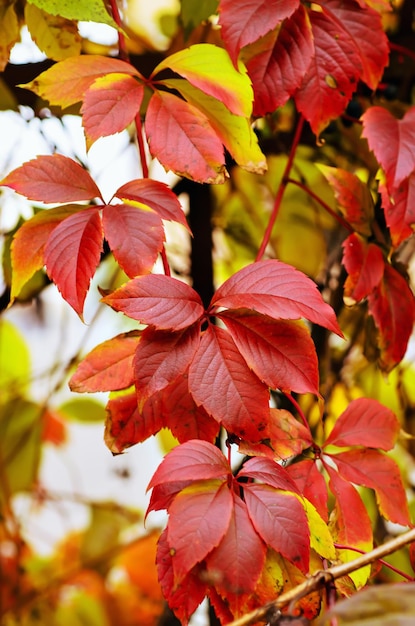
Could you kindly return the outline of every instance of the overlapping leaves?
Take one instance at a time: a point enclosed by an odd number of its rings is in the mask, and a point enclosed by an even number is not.
[[[224,283],[216,292],[206,312],[199,296],[190,286],[176,279],[161,275],[148,275],[135,278],[102,299],[111,307],[148,326],[140,335],[130,367],[130,376],[123,371],[122,380],[135,380],[136,393],[110,401],[106,440],[113,451],[117,452],[153,434],[166,424],[164,407],[169,403],[169,423],[182,423],[188,427],[175,428],[180,440],[185,441],[195,432],[197,420],[203,416],[199,432],[212,442],[220,425],[238,439],[254,443],[267,440],[270,446],[278,440],[278,427],[287,430],[285,415],[270,415],[269,388],[319,394],[318,366],[315,349],[308,330],[300,318],[304,317],[341,335],[332,309],[323,300],[314,283],[292,267],[273,259],[247,266]],[[108,345],[103,343],[101,363],[99,347],[89,355],[72,378],[72,389],[82,391],[109,390],[121,387],[115,379],[120,369],[115,356],[119,351],[119,361],[125,364],[130,348],[123,348],[123,341],[131,342],[130,337],[118,337],[113,344],[112,364],[106,357]],[[212,323],[214,317],[220,320],[225,328]],[[172,392],[177,400],[171,403]]]
[[[49,203],[91,201],[97,199],[103,204],[90,206],[78,204],[67,204],[41,211],[25,223],[17,232],[13,240],[11,252],[13,270],[11,296],[13,300],[33,274],[45,265],[50,278],[55,282],[65,300],[82,316],[83,306],[90,282],[99,263],[105,237],[118,263],[129,277],[147,273],[151,270],[163,245],[164,239],[163,219],[176,221],[186,226],[186,221],[177,197],[165,184],[147,179],[134,180],[120,187],[113,195],[119,204],[106,204],[98,188],[88,172],[72,159],[56,154],[52,156],[41,156],[24,164],[6,176],[2,183],[31,199]]]
[[[314,131],[318,135],[330,121],[343,112],[360,79],[374,90],[380,80],[388,59],[388,43],[382,28],[381,17],[375,10],[354,0],[343,2],[336,0],[326,0],[314,3],[301,3],[297,0],[264,4],[263,0],[245,0],[238,4],[238,11],[234,11],[233,3],[228,0],[221,0],[219,7],[223,39],[232,58],[235,62],[240,51],[248,61],[247,65],[255,93],[254,114],[261,115],[273,111],[292,97]]]
[[[209,442],[193,440],[173,449],[158,468],[149,485],[152,493],[148,511],[168,509],[169,522],[159,541],[157,561],[160,579],[166,599],[184,624],[206,594],[214,593],[227,603],[232,615],[238,615],[238,606],[242,607],[258,588],[266,595],[264,582],[260,579],[266,564],[268,549],[273,550],[304,573],[308,572],[310,557],[310,535],[318,535],[321,555],[327,558],[334,558],[334,549],[327,528],[311,505],[302,498],[294,482],[286,471],[270,459],[249,459],[234,477],[227,461],[221,452]],[[179,598],[184,598],[186,590],[195,585],[200,592],[193,596],[193,602],[178,602]]]
[[[242,167],[260,173],[266,170],[266,163],[249,120],[252,110],[253,93],[249,78],[242,63],[235,69],[225,50],[210,44],[197,44],[167,57],[155,68],[150,78],[146,79],[130,64],[120,60],[94,55],[70,58],[52,67],[25,86],[53,104],[64,108],[82,101],[83,124],[88,149],[98,138],[122,131],[139,116],[146,86],[154,91],[146,107],[145,130],[150,151],[167,169],[200,182],[221,183],[226,177],[224,146]],[[159,81],[157,76],[167,68],[184,78],[169,86],[168,81]],[[242,128],[243,132],[236,137],[235,128]],[[166,86],[173,89],[178,88],[175,93],[166,90]]]

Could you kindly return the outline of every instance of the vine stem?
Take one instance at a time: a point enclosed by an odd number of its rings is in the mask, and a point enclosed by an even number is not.
[[[345,220],[338,214],[325,202],[316,194],[302,182],[296,180],[288,177],[286,182],[297,186],[307,193],[311,197],[315,200],[335,219],[346,229],[351,233],[355,232],[354,231],[350,224]]]
[[[313,592],[323,588],[337,579],[347,575],[386,556],[415,541],[415,527],[407,532],[400,535],[369,552],[364,554],[349,562],[340,564],[324,570],[317,571],[301,584],[281,595],[275,600],[229,623],[227,626],[249,626],[259,621],[267,620],[267,616],[287,605],[294,604],[304,597]]]
[[[385,567],[396,573],[404,578],[409,581],[413,582],[414,578],[381,558],[379,558],[378,561],[380,563]],[[362,554],[367,554],[365,551],[351,546],[334,543],[335,548],[339,550],[350,550]]]
[[[304,124],[304,118],[302,114],[300,114],[297,124],[291,148],[278,191],[274,203],[273,209],[260,247],[255,261],[259,261],[263,256],[270,239],[274,225],[280,209],[281,203],[288,181],[289,174],[291,170],[296,152],[302,132]]]
[[[291,402],[297,411],[304,425],[310,433],[311,436],[311,433],[310,426],[307,420],[301,407],[297,401],[292,395],[291,393],[284,392],[285,397]]]
[[[143,178],[149,178],[149,170],[143,137],[143,132],[140,112],[138,112],[134,120],[136,129],[136,133],[138,148],[142,169],[142,174]],[[130,60],[123,31],[118,30],[119,57],[123,60],[130,63]],[[120,29],[122,27],[120,14],[118,9],[117,0],[110,0],[111,11],[115,22]],[[164,244],[161,250],[161,256],[164,272],[166,276],[171,276],[171,272]]]

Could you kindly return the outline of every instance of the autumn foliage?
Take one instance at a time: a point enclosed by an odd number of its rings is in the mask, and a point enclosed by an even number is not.
[[[398,455],[407,444],[405,413],[413,410],[409,381],[413,370],[403,362],[415,322],[415,303],[409,279],[415,198],[415,107],[402,98],[395,108],[382,96],[393,49],[388,38],[392,7],[387,0],[252,1],[219,0],[189,13],[188,3],[182,2],[181,27],[170,48],[147,74],[141,70],[114,0],[110,13],[94,17],[119,26],[119,59],[101,54],[68,54],[23,86],[60,115],[69,107],[81,116],[88,151],[99,139],[134,127],[142,176],[122,184],[107,198],[85,166],[62,153],[40,155],[6,174],[0,183],[36,203],[48,204],[16,228],[10,247],[10,302],[17,304],[38,272],[44,272],[82,321],[91,281],[109,254],[125,277],[120,285],[101,285],[102,303],[136,322],[135,328],[106,340],[84,356],[70,376],[69,388],[76,393],[111,392],[106,408],[105,443],[114,455],[168,428],[177,441],[149,482],[150,500],[147,512],[167,510],[168,522],[158,538],[156,560],[161,594],[183,625],[207,596],[221,624],[229,623],[296,587],[312,573],[336,563],[346,563],[385,538],[384,520],[410,528],[408,477]],[[155,158],[181,181],[205,184],[216,200],[210,223],[229,256],[216,262],[215,284],[209,302],[169,263],[167,223],[177,224],[190,238],[194,233],[176,189],[150,177],[149,162]],[[300,599],[288,610],[311,621],[333,605],[333,594],[316,592]],[[336,581],[335,595],[349,596],[370,582],[369,566]],[[45,409],[43,438],[59,446],[65,436],[59,414]],[[162,612],[161,600],[153,586],[143,597],[151,625]],[[126,568],[133,584],[143,590],[146,583],[131,566],[133,552],[126,552],[115,562]],[[394,400],[390,402],[371,389],[397,372]],[[111,614],[120,597],[93,589]],[[88,19],[81,7],[79,16],[62,13],[61,20]],[[6,592],[5,611],[14,605]]]

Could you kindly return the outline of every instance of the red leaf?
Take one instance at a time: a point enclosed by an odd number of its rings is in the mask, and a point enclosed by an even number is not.
[[[318,363],[314,344],[306,327],[300,322],[275,320],[252,311],[239,309],[228,311],[218,315],[225,323],[236,345],[249,366],[262,381],[272,388],[301,393],[313,393],[318,394],[319,384]]]
[[[247,511],[246,504],[232,492],[234,506],[228,528],[220,544],[208,556],[206,560],[207,572],[215,582],[214,586],[225,598],[228,592],[238,594],[252,592],[261,574],[266,554],[266,547],[253,527]]]
[[[163,425],[170,430],[180,443],[193,439],[203,439],[213,444],[219,433],[220,426],[205,410],[202,406],[197,406],[189,392],[188,385],[187,375],[181,377],[164,389],[162,396],[163,398]]]
[[[239,452],[249,456],[264,456],[276,460],[287,459],[290,457],[299,455],[304,450],[310,447],[313,443],[309,430],[301,423],[293,417],[291,413],[283,409],[278,409],[270,408],[270,421],[267,430],[268,437],[260,443],[254,444],[242,441],[238,442]]]
[[[294,97],[298,109],[309,122],[314,133],[318,136],[330,121],[342,113],[356,88],[357,81],[362,73],[362,63],[357,49],[351,37],[342,24],[327,11],[324,4],[319,10],[309,10],[309,16],[311,21],[314,40],[314,54],[300,88]],[[352,0],[346,0],[348,4],[352,4]],[[355,18],[359,19],[361,11]]]
[[[156,434],[163,426],[161,415],[154,411],[145,411],[140,415],[137,405],[137,398],[135,392],[130,394],[116,397],[108,401],[107,408],[107,418],[105,428],[104,440],[108,448],[115,454],[121,453],[127,448],[144,441],[152,435]]]
[[[380,356],[379,363],[384,371],[390,371],[401,361],[405,354],[408,342],[411,335],[415,318],[415,307],[414,296],[405,279],[391,265],[385,264],[383,280],[368,296],[369,312],[373,316],[379,335],[379,342]]]
[[[200,319],[204,313],[203,304],[198,294],[187,284],[174,278],[162,275],[153,274],[135,278],[112,293],[104,297],[103,301],[117,311],[121,311],[133,319],[139,320],[142,324],[149,324],[160,330],[166,330],[171,329],[180,330],[192,325]]]
[[[352,45],[356,46],[361,62],[363,71],[360,76],[361,80],[374,91],[383,75],[383,70],[387,66],[389,57],[389,47],[388,40],[383,28],[381,15],[375,10],[358,0],[360,6],[356,6],[356,1],[350,0],[340,2],[336,0],[319,0],[319,4],[330,13],[333,18],[347,31]]]
[[[56,64],[41,74],[31,83],[25,85],[43,98],[54,104],[60,105],[64,108],[81,101],[86,91],[97,78],[112,73],[120,73],[140,76],[136,69],[129,63],[120,60],[98,55],[85,55],[72,57]]]
[[[70,389],[78,393],[104,391],[114,391],[130,387],[134,383],[133,358],[140,340],[140,331],[133,331],[121,334],[98,345],[81,361],[69,382]]]
[[[342,337],[334,312],[330,306],[325,303],[314,282],[293,267],[277,260],[264,260],[247,266],[230,277],[216,292],[211,303],[211,307],[242,308],[249,308],[275,319],[298,319],[303,317],[315,323],[325,327]]]
[[[398,120],[383,107],[373,106],[368,108],[362,117],[363,123],[363,131],[362,136],[367,139],[370,147],[385,172],[388,186],[390,190],[399,186],[415,169],[415,106],[408,110],[402,120]]]
[[[164,238],[164,229],[160,218],[155,212],[124,204],[106,205],[103,209],[103,225],[106,238],[117,262],[130,278],[150,272],[163,246]]]
[[[223,183],[225,179],[224,153],[222,144],[209,122],[208,118],[194,106],[167,92],[156,92],[152,97],[148,106],[145,125],[150,151],[153,157],[158,158],[165,168],[202,183]]]
[[[190,366],[189,373],[189,389],[197,404],[203,406],[207,412],[230,432],[242,438],[257,441],[263,438],[267,424],[269,409],[269,391],[250,370],[228,333],[222,329],[209,325],[208,329],[203,334],[199,348]]]
[[[78,212],[67,218],[56,227],[49,237],[46,245],[44,259],[49,276],[57,286],[63,297],[82,318],[83,305],[90,282],[99,263],[102,246],[103,237],[101,217],[97,208],[91,208]]]
[[[167,601],[171,609],[180,621],[183,626],[187,626],[189,618],[197,608],[204,598],[206,594],[206,585],[203,583],[197,567],[192,570],[181,582],[178,586],[175,585],[174,580],[171,551],[167,539],[167,529],[165,529],[158,540],[157,555],[156,559],[158,576],[163,594]]]
[[[279,31],[270,36],[268,44],[265,49],[250,59],[247,64],[248,73],[252,81],[255,96],[253,113],[259,117],[273,111],[284,104],[300,86],[310,64],[314,51],[314,45],[311,26],[305,9],[301,4],[294,14],[283,22]]]
[[[187,370],[200,342],[200,330],[199,325],[194,325],[189,328],[175,332],[157,331],[150,327],[144,330],[134,358],[134,367],[137,393],[140,405],[149,397],[168,386]]]
[[[336,507],[337,515],[336,520],[338,531],[337,542],[343,544],[363,549],[368,551],[372,546],[372,531],[371,522],[366,509],[359,494],[354,486],[344,479],[333,469],[324,462],[324,466],[330,478],[329,486],[331,491],[336,498]]]
[[[78,163],[72,159],[59,154],[43,155],[25,163],[14,170],[0,182],[0,184],[11,188],[31,200],[41,201],[45,203],[59,203],[89,200],[101,197],[100,191],[87,171]]]
[[[152,491],[149,504],[145,516],[145,520],[151,511],[162,510],[166,510],[168,511],[176,495],[186,487],[192,484],[193,480],[187,480],[181,481],[160,484],[152,488]]]
[[[234,63],[236,63],[239,51],[245,46],[257,40],[274,28],[286,18],[290,16],[297,8],[299,4],[299,0],[273,0],[270,2],[266,0],[239,0],[236,12],[233,0],[221,0],[219,5],[220,17],[219,23],[222,25],[222,36],[228,51]]]
[[[276,489],[288,490],[298,494],[300,493],[295,483],[285,469],[275,462],[269,459],[254,457],[245,462],[242,468],[238,473],[237,478],[246,477],[257,480],[270,486]]]
[[[233,507],[233,499],[227,484],[217,480],[200,481],[189,486],[177,494],[169,510],[169,520],[167,528],[167,538],[172,558],[175,586],[179,584],[195,565],[203,560],[212,550],[218,546],[227,531],[231,518]]]
[[[343,264],[348,274],[344,287],[344,295],[349,298],[357,302],[368,296],[379,284],[383,276],[385,264],[382,251],[378,245],[369,242],[356,233],[352,233],[343,243]]]
[[[371,224],[374,218],[374,209],[373,200],[368,185],[363,183],[356,174],[347,171],[340,168],[318,165],[320,169],[332,188],[334,192],[338,207],[342,214],[357,233],[369,237],[372,235]]]
[[[415,222],[415,173],[413,173],[396,188],[392,189],[390,193],[384,185],[380,184],[379,189],[382,199],[382,206],[384,210],[386,222],[390,230],[393,245],[396,247],[406,239],[412,235]]]
[[[179,200],[173,191],[165,184],[161,182],[149,179],[135,179],[124,184],[116,191],[114,196],[122,200],[131,200],[145,205],[154,210],[162,219],[177,222],[181,224],[191,232]]]
[[[267,485],[250,483],[244,486],[244,497],[252,524],[264,542],[297,566],[303,572],[308,572],[310,551],[310,537],[307,520],[303,506],[296,495],[277,490]]]
[[[354,446],[363,446],[371,448],[379,448],[383,450],[389,450],[393,448],[400,430],[400,425],[398,420],[393,411],[379,403],[377,400],[368,398],[359,398],[352,401],[347,408],[340,416],[337,420],[334,427],[326,441],[324,446],[333,445],[341,447]]]
[[[57,225],[69,216],[79,211],[84,210],[78,205],[71,204],[41,211],[28,220],[19,228],[14,236],[11,248],[12,271],[12,285],[11,298],[14,299],[20,292],[22,288],[35,272],[41,269],[44,265],[44,249],[47,241],[50,235]]]
[[[407,525],[411,523],[409,514],[407,501],[399,469],[394,460],[379,451],[370,449],[351,450],[331,455],[337,465],[339,474],[345,479],[353,483],[374,489],[380,512],[387,519],[402,525]]]
[[[82,121],[86,134],[88,148],[99,138],[121,132],[134,120],[139,111],[144,93],[144,85],[139,83],[136,77],[122,73],[110,73],[96,79],[86,92],[84,96],[81,111],[83,117]]]
[[[290,464],[286,469],[288,473],[295,482],[301,494],[313,504],[323,520],[327,521],[328,517],[327,497],[327,486],[323,475],[318,469],[314,460],[304,459],[299,462]]]
[[[161,484],[186,480],[198,481],[201,480],[209,480],[221,478],[225,481],[231,474],[230,466],[221,451],[212,444],[204,441],[192,440],[172,449],[159,466],[148,485],[148,489]]]

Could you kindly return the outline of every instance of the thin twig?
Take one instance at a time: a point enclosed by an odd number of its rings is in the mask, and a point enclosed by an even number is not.
[[[249,626],[259,621],[266,621],[270,612],[283,607],[291,603],[299,601],[303,597],[324,587],[332,581],[347,575],[386,556],[415,541],[415,527],[409,531],[391,540],[369,552],[349,562],[331,567],[325,570],[320,570],[311,575],[307,580],[294,588],[281,595],[275,600],[229,623],[228,626]]]

